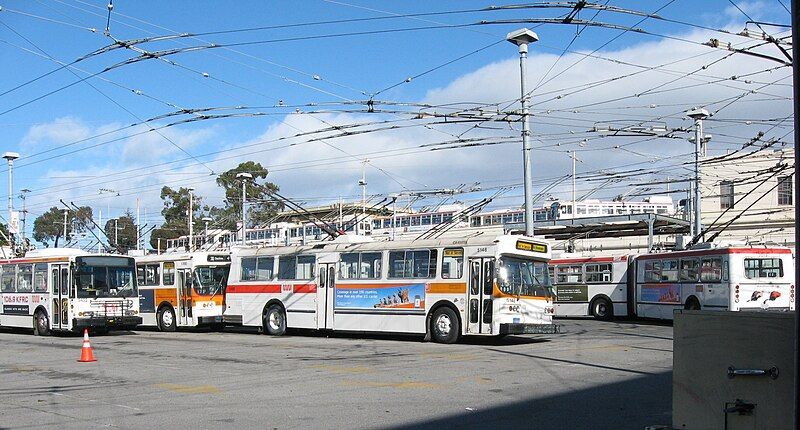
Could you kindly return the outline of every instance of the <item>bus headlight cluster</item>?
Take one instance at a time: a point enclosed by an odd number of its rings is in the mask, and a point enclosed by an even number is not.
[[[94,316],[94,312],[92,311],[81,311],[83,312],[78,312],[78,316],[92,317]]]
[[[138,311],[134,310],[126,310],[125,313],[126,316],[133,316],[138,314]]]

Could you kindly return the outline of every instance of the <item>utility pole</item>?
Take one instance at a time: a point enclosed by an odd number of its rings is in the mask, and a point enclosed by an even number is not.
[[[520,58],[521,92],[522,124],[523,158],[524,178],[525,212],[526,236],[533,236],[534,232],[533,225],[533,202],[532,179],[531,152],[529,120],[528,96],[526,86],[526,61],[528,49],[528,44],[539,40],[537,34],[525,28],[512,32],[507,35],[507,40],[512,43],[518,46]]]
[[[136,202],[136,209],[137,213],[136,226],[136,249],[139,250],[141,249],[141,245],[140,234],[141,230],[140,205],[140,201],[137,197]]]
[[[369,160],[364,160],[362,166],[362,176],[359,181],[359,185],[362,190],[362,220],[366,212],[366,190],[367,184],[365,175],[366,173],[366,167]],[[359,226],[360,222],[355,224],[356,234],[361,234]]]
[[[188,188],[189,200],[188,216],[189,246],[189,250],[191,253],[194,249],[193,236],[193,194],[194,188]]]
[[[700,160],[701,154],[704,155],[704,145],[707,140],[703,132],[703,120],[710,116],[709,112],[705,109],[694,108],[686,112],[686,116],[695,120],[695,136],[694,141],[695,145],[694,180],[694,189],[693,204],[694,208],[693,231],[693,238],[702,235],[701,204],[700,173]]]
[[[577,201],[576,200],[576,161],[582,161],[577,158],[575,150],[571,151],[572,165],[572,219],[576,218]]]
[[[253,179],[253,175],[249,173],[245,172],[241,172],[236,174],[236,178],[241,180],[242,184],[242,245],[246,245],[246,225],[247,221],[246,216],[246,187],[247,181]]]
[[[99,238],[98,241],[98,253],[102,253],[102,237],[104,232],[103,231],[101,225],[102,227],[102,209],[99,209],[98,221],[97,226],[98,232],[97,237]]]
[[[20,197],[22,201],[22,208],[21,227],[20,231],[21,243],[24,248],[25,246],[26,219],[27,216],[26,201],[27,192],[28,194],[32,191],[26,188],[21,190]]]

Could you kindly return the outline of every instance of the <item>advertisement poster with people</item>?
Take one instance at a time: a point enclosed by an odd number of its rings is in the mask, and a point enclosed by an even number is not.
[[[390,285],[336,285],[335,308],[381,309],[425,309],[425,283],[416,284]]]
[[[680,294],[680,284],[643,284],[641,287],[639,301],[645,302],[666,303],[681,303]]]

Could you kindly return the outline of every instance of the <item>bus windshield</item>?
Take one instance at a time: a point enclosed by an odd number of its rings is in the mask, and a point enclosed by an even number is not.
[[[194,289],[198,295],[214,295],[223,293],[227,279],[229,267],[227,266],[202,266],[194,268],[194,280],[195,278]]]
[[[76,257],[76,263],[75,280],[78,298],[102,298],[117,297],[122,298],[138,296],[135,281],[135,268],[133,259],[126,257],[100,256],[88,256],[86,257]]]
[[[553,296],[546,262],[527,260],[505,256],[500,258],[497,277],[499,289],[506,294],[549,297]]]

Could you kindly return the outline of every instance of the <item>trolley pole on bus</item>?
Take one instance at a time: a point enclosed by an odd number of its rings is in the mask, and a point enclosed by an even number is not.
[[[241,172],[236,174],[236,178],[242,180],[242,245],[245,245],[246,241],[246,185],[248,181],[253,179],[253,175],[249,173],[245,172]]]
[[[525,28],[512,32],[507,34],[508,41],[518,46],[520,58],[521,92],[522,127],[524,182],[525,216],[525,230],[527,236],[533,236],[534,232],[533,225],[533,201],[532,178],[531,153],[528,98],[526,83],[526,63],[528,48],[528,44],[535,42],[539,40],[537,34]]]
[[[703,132],[703,120],[711,114],[705,109],[694,108],[686,112],[687,116],[695,121],[695,135],[694,139],[695,147],[694,173],[693,198],[694,219],[693,220],[693,233],[694,237],[698,237],[702,235],[701,209],[700,172],[700,157],[703,151],[703,146],[706,141],[706,137]]]

